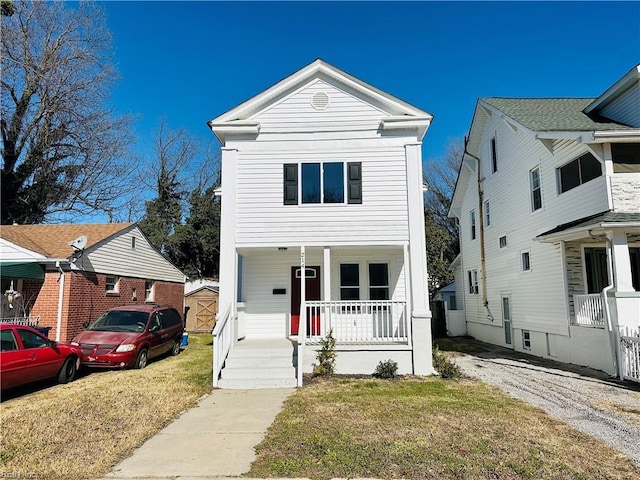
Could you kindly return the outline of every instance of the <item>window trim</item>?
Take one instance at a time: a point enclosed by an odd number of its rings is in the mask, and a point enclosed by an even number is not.
[[[105,275],[105,292],[108,294],[117,294],[119,293],[119,289],[120,277],[117,275],[112,275],[109,274]],[[108,281],[110,278],[114,279],[113,282]],[[109,288],[111,284],[112,288]]]
[[[361,266],[360,262],[350,262],[347,261],[338,263],[338,273],[339,293],[340,301],[361,301],[362,296],[361,291]],[[343,265],[353,265],[357,266],[357,271],[358,285],[343,285],[342,268]],[[345,300],[343,298],[342,292],[347,289],[352,290],[357,289],[358,292],[357,299]]]
[[[358,204],[362,204],[362,162],[350,162],[342,160],[327,160],[313,161],[309,160],[296,163],[287,163],[283,164],[283,205],[290,205],[308,206],[325,205],[337,205]],[[329,202],[325,201],[325,164],[342,164],[342,202]],[[305,202],[302,196],[303,180],[303,165],[319,165],[319,182],[320,202]]]
[[[470,210],[470,230],[471,240],[476,240],[477,236],[476,227],[476,216],[475,209]]]
[[[532,213],[543,209],[542,184],[540,172],[540,168],[541,167],[537,166],[529,171],[530,193],[531,193],[530,200],[531,204],[530,207]],[[534,172],[537,172],[537,179],[538,185],[536,188],[534,185]],[[536,190],[538,193],[539,201],[539,205],[536,209]]]
[[[487,227],[491,226],[490,204],[490,200],[485,200],[484,205],[485,222],[485,226]]]
[[[386,293],[387,299],[375,300],[373,301],[389,301],[391,298],[391,291],[389,278],[390,276],[390,266],[389,262],[376,261],[372,261],[367,263],[367,273],[368,277],[367,281],[368,285],[368,299],[372,301],[371,294],[371,289],[386,289]],[[372,265],[386,265],[386,285],[372,285],[371,276],[371,272],[370,270]]]
[[[490,148],[491,164],[491,168],[492,174],[497,172],[498,170],[498,165],[497,142],[497,135],[494,135],[490,140]]]
[[[153,280],[145,280],[145,302],[154,302],[155,298],[155,283],[157,283]],[[150,284],[150,287],[147,286]]]
[[[557,167],[556,168],[556,178],[558,195],[568,192],[583,185],[603,176],[603,163],[594,154],[588,151]],[[562,169],[575,162],[577,162],[578,170],[578,184],[563,191],[562,178]],[[600,168],[600,174],[586,181],[583,181],[581,159],[588,156],[594,157]]]
[[[529,272],[532,270],[531,263],[531,254],[530,250],[526,250],[521,252],[521,270],[524,272]],[[526,263],[525,260],[525,256],[526,258]]]

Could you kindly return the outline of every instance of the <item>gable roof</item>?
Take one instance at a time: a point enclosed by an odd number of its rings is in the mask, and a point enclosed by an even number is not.
[[[633,130],[635,128],[603,118],[585,113],[585,109],[594,102],[595,98],[481,98],[480,101],[492,106],[517,122],[533,131],[539,132],[544,131],[592,131],[615,130]]]
[[[387,122],[393,126],[387,125],[391,128],[397,127],[396,122],[411,120],[422,124],[408,127],[419,128],[422,136],[433,119],[433,115],[379,89],[333,66],[321,59],[316,60],[273,85],[257,95],[206,123],[223,144],[226,132],[258,133],[259,125],[252,119],[255,115],[305,84],[317,78],[321,78],[335,85],[339,85],[363,97],[389,115]]]
[[[65,224],[43,225],[5,225],[0,227],[0,237],[30,251],[41,254],[51,259],[60,259],[70,257],[74,249],[68,244],[72,241],[82,235],[87,236],[87,243],[85,250],[92,247],[113,235],[133,227],[135,223],[127,223],[91,224]]]

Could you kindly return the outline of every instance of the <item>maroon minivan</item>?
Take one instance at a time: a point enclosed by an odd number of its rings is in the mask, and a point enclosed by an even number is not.
[[[80,346],[82,350],[81,365],[96,368],[144,368],[149,360],[169,352],[176,356],[180,351],[184,326],[183,320],[178,311],[169,306],[153,304],[137,304],[112,308],[103,313],[72,340],[71,344]]]

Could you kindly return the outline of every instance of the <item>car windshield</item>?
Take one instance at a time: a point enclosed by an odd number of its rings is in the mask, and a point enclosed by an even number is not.
[[[101,331],[124,331],[139,332],[145,329],[149,313],[137,311],[116,310],[112,310],[104,313],[94,322],[88,328],[88,330]]]

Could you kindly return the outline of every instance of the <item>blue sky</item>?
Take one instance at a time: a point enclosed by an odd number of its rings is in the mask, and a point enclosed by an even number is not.
[[[477,98],[488,96],[517,97],[596,97],[640,61],[640,2],[233,2],[166,2],[104,2],[113,38],[114,60],[122,78],[112,96],[118,112],[138,115],[136,131],[141,149],[149,145],[160,118],[165,116],[172,129],[184,128],[206,143],[218,144],[205,122],[243,102],[319,57],[351,74],[436,116],[423,143],[423,161],[442,156],[450,138],[466,135]]]

